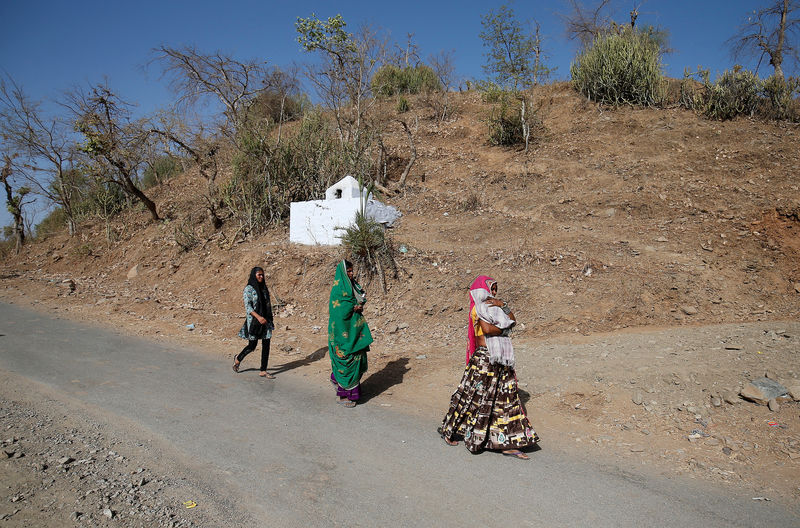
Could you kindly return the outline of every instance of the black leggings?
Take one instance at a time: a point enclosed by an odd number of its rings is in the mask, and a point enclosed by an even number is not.
[[[260,371],[266,371],[268,362],[270,347],[270,339],[262,339],[262,350]],[[249,340],[248,345],[237,355],[236,360],[240,362],[251,352],[255,350],[258,340]]]

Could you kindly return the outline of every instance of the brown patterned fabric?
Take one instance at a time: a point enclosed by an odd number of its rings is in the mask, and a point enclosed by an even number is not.
[[[516,377],[514,369],[500,364],[490,364],[486,347],[478,347],[467,365],[460,384],[452,396],[450,407],[439,430],[444,439],[455,440],[457,436],[462,436],[468,450],[475,453],[485,449],[496,450],[517,449],[534,445],[539,439],[528,419],[523,405],[519,397]]]

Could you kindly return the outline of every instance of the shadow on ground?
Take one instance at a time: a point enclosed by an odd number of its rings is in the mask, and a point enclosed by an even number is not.
[[[306,366],[321,359],[327,355],[328,347],[321,347],[304,358],[285,363],[271,369],[273,374],[277,374],[289,371],[299,367]]]
[[[362,399],[360,403],[365,403],[384,392],[393,386],[402,383],[404,375],[411,369],[407,365],[409,361],[408,358],[401,358],[389,362],[380,370],[369,376],[361,385],[362,393]]]

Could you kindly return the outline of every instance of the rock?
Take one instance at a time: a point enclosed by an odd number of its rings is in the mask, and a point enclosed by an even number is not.
[[[800,282],[798,282],[794,284],[794,288],[797,293],[800,293]]]
[[[688,305],[683,305],[685,306],[681,306],[681,310],[684,314],[689,315],[695,315],[698,313],[698,309],[694,306]]]
[[[114,516],[114,512],[110,509],[109,508],[105,508],[102,513],[104,517],[105,517],[108,519],[112,519]]]
[[[731,448],[726,446],[722,448],[722,451],[725,455],[729,456],[732,454],[732,450]]]
[[[726,403],[733,405],[737,404],[741,401],[739,397],[736,393],[732,391],[727,390],[722,393],[722,400]]]
[[[770,399],[784,397],[788,397],[787,390],[784,386],[777,382],[766,378],[760,378],[752,381],[742,389],[740,393],[741,397],[762,405],[767,405]]]
[[[779,411],[780,407],[780,405],[776,399],[774,398],[773,398],[768,401],[768,407],[770,411],[775,412]]]
[[[642,405],[643,401],[643,396],[641,392],[637,391],[633,393],[632,399],[633,403],[637,405]]]
[[[70,516],[70,520],[73,521],[78,521],[84,513],[77,511],[73,511],[71,515]]]
[[[76,288],[76,285],[73,279],[65,279],[60,283],[62,287],[63,287],[69,290],[69,292],[74,292]]]
[[[390,325],[388,332],[390,334],[394,334],[398,332],[399,330],[399,326],[397,325]]]
[[[416,359],[427,359],[427,356],[425,354],[421,354],[417,356],[416,355]]]
[[[800,382],[796,381],[791,382],[787,388],[788,393],[794,401],[800,401]]]
[[[711,405],[714,407],[720,407],[722,404],[722,399],[718,396],[714,395],[716,396],[712,396],[711,401]]]
[[[137,277],[139,273],[139,266],[140,265],[136,264],[128,271],[127,276],[128,279],[132,279]]]
[[[71,457],[67,456],[58,460],[59,465],[66,465],[71,463],[75,461],[75,459]]]

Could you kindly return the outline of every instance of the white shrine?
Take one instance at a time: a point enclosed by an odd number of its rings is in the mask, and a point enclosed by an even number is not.
[[[311,245],[340,245],[343,231],[354,222],[356,215],[366,199],[366,215],[387,227],[391,227],[396,219],[401,215],[397,209],[375,200],[372,195],[364,196],[366,191],[361,189],[358,181],[351,176],[347,176],[327,189],[325,199],[302,202],[291,202],[290,207],[290,242]]]

